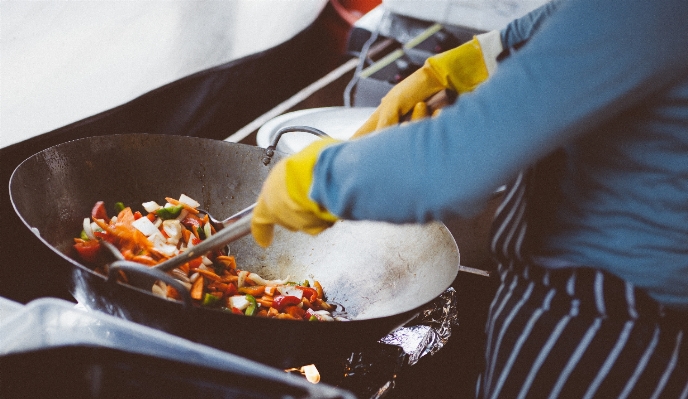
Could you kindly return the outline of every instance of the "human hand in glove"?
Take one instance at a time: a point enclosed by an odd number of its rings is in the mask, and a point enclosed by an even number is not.
[[[369,118],[354,134],[351,138],[356,138],[377,130],[399,123],[402,117],[412,111],[412,121],[428,115],[427,107],[423,104],[425,100],[444,89],[450,89],[459,94],[471,91],[486,79],[496,68],[496,58],[502,50],[500,31],[492,31],[474,37],[471,41],[465,43],[453,49],[431,57],[427,59],[423,66],[396,85],[382,98],[381,103]]]
[[[323,149],[339,141],[332,139],[318,140],[299,152],[284,159],[274,166],[264,183],[252,216],[251,227],[252,234],[257,243],[263,247],[268,247],[273,239],[274,224],[278,224],[292,231],[301,231],[314,235],[333,225],[338,218],[309,198],[313,177],[313,171],[319,155]]]

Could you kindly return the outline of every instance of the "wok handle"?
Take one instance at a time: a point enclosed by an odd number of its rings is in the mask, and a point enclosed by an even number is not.
[[[162,281],[171,286],[180,294],[185,308],[190,309],[193,307],[192,299],[188,290],[182,283],[164,272],[151,267],[148,267],[132,261],[122,260],[117,260],[109,265],[109,269],[108,273],[107,282],[113,282],[117,281],[117,276],[119,270],[134,274],[141,274]]]
[[[282,128],[278,130],[271,142],[269,146],[265,149],[264,154],[263,161],[264,165],[268,165],[271,161],[278,143],[281,138],[283,134],[291,132],[304,132],[316,135],[316,136],[324,138],[331,137],[323,131],[312,127],[306,126],[288,126]]]

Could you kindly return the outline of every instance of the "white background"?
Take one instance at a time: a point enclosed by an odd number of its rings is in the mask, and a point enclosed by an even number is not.
[[[328,0],[214,0],[206,1],[184,0],[58,1],[0,0],[0,148],[58,128],[125,103],[151,90],[196,72],[273,47],[291,38],[310,25],[321,12]]]

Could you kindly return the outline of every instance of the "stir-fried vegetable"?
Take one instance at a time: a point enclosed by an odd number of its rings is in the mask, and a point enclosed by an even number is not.
[[[114,204],[117,215],[109,219],[104,203],[100,201],[93,207],[90,218],[84,218],[83,228],[78,238],[74,238],[74,247],[80,258],[85,262],[97,265],[96,271],[104,272],[105,259],[101,259],[101,239],[116,245],[125,259],[151,266],[156,265],[193,247],[216,233],[207,216],[198,211],[199,203],[183,193],[179,199],[167,198],[163,206],[152,200],[141,205],[146,216],[139,211],[134,211],[121,202]],[[186,263],[169,273],[189,289],[191,298],[200,306],[218,309],[248,316],[315,321],[347,320],[331,313],[337,308],[327,302],[319,281],[296,283],[287,279],[267,280],[254,273],[238,269],[235,257],[219,249],[202,255]],[[158,280],[151,289],[154,294],[170,299],[180,299],[179,292]]]

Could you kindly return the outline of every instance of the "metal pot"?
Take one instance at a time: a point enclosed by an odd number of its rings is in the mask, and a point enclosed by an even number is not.
[[[444,225],[437,223],[422,225],[392,225],[384,223],[342,221],[318,236],[294,233],[278,228],[273,245],[267,249],[260,248],[249,235],[231,244],[231,251],[236,256],[239,267],[259,274],[265,278],[318,279],[324,287],[328,300],[342,305],[353,320],[348,322],[314,323],[240,316],[163,299],[145,290],[109,280],[79,262],[72,250],[73,238],[79,234],[83,218],[88,216],[94,203],[101,200],[110,205],[119,200],[135,208],[144,202],[184,193],[197,200],[216,217],[226,217],[254,202],[273,162],[265,166],[263,149],[253,146],[192,137],[138,134],[124,134],[80,139],[55,146],[33,155],[16,168],[10,181],[11,200],[17,214],[42,242],[73,266],[70,290],[78,302],[88,307],[169,332],[205,344],[279,367],[288,367],[346,353],[376,341],[394,329],[416,317],[420,308],[446,290],[456,277],[459,266],[459,253],[453,238]],[[275,161],[282,156],[276,152]]]

